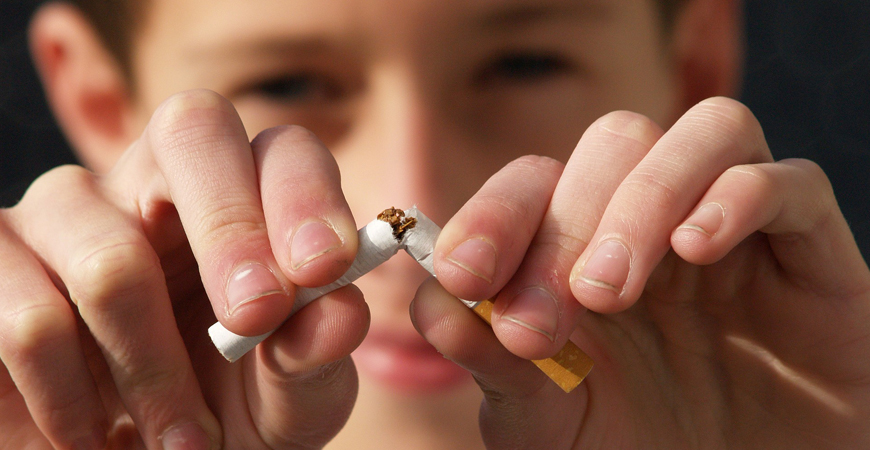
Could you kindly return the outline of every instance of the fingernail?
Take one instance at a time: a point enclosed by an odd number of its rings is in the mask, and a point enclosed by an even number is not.
[[[290,247],[291,265],[293,270],[297,270],[318,257],[342,246],[343,242],[336,233],[334,229],[325,223],[318,221],[313,221],[304,224],[297,229],[292,238]]]
[[[630,256],[628,250],[621,242],[614,240],[606,240],[600,243],[581,270],[579,277],[582,281],[594,286],[610,290],[620,295],[628,278],[630,267]]]
[[[228,303],[227,308],[228,314],[232,315],[237,308],[242,305],[266,296],[276,294],[284,294],[283,288],[271,270],[265,266],[259,263],[252,262],[243,265],[236,270],[230,277],[227,287],[227,299]]]
[[[101,427],[97,427],[92,431],[91,435],[77,439],[71,447],[75,450],[94,450],[103,449],[106,444],[106,431]]]
[[[502,315],[502,318],[543,335],[551,341],[555,341],[559,315],[559,309],[555,297],[546,289],[539,287],[531,287],[522,290],[514,297]]]
[[[211,448],[211,439],[201,426],[198,423],[193,422],[185,424],[174,426],[163,433],[160,438],[164,450],[207,450]]]
[[[476,237],[467,240],[458,245],[447,255],[446,259],[454,264],[467,271],[473,275],[486,281],[492,283],[496,268],[496,251],[493,245],[488,241],[481,237]]]
[[[715,202],[711,202],[700,207],[684,224],[679,227],[698,231],[710,237],[714,236],[721,226],[725,214],[724,207],[720,204]]]

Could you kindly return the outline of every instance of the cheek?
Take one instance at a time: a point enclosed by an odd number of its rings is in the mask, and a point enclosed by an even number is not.
[[[626,67],[612,77],[601,90],[603,96],[606,92],[607,98],[602,98],[602,103],[610,105],[610,110],[628,110],[646,116],[661,126],[666,128],[670,126],[678,105],[678,90],[675,83],[674,70],[664,58],[652,58],[644,54],[635,61],[626,61]]]
[[[595,102],[600,108],[602,114],[619,110],[626,110],[645,115],[663,127],[669,126],[668,121],[672,118],[679,100],[677,85],[678,74],[674,63],[668,55],[669,50],[661,44],[660,31],[648,18],[636,26],[636,31],[627,31],[611,36],[604,53],[600,57],[603,62],[601,71],[596,80]]]
[[[490,150],[486,156],[498,160],[500,166],[521,156],[530,154],[550,157],[565,162],[585,129],[596,119],[606,112],[594,99],[597,94],[586,83],[564,89],[552,89],[537,95],[532,94],[516,100],[512,104],[492,109],[492,115],[480,127],[489,130],[487,146]]]
[[[348,108],[334,107],[283,108],[261,102],[242,99],[233,102],[242,119],[251,140],[261,131],[269,128],[288,124],[299,125],[311,131],[329,148],[335,148],[339,142],[345,139],[354,121],[348,112]]]

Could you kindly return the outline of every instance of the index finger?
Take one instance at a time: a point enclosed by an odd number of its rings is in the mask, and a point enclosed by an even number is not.
[[[191,91],[174,96],[158,109],[144,136],[144,144],[150,149],[164,179],[167,199],[175,205],[194,255],[199,265],[201,277],[216,316],[229,329],[241,335],[257,335],[276,328],[291,311],[295,288],[292,281],[311,279],[322,281],[324,277],[301,268],[317,259],[316,269],[338,275],[343,271],[333,269],[345,265],[354,258],[356,230],[342,195],[316,197],[316,190],[341,191],[334,172],[310,167],[300,175],[291,155],[280,160],[287,174],[275,183],[281,183],[289,177],[312,180],[310,184],[296,183],[314,188],[285,192],[281,199],[291,205],[281,210],[293,212],[292,220],[269,220],[264,213],[263,192],[275,192],[267,186],[261,186],[261,175],[245,130],[234,108],[227,100],[209,91]],[[277,261],[273,249],[285,245],[291,247],[287,253],[297,253]],[[270,242],[270,236],[288,236],[280,242]],[[280,149],[293,155],[294,147]],[[268,199],[275,203],[277,197],[273,194]]]

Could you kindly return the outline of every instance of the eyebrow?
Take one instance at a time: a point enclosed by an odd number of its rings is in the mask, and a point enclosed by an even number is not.
[[[611,16],[616,8],[610,0],[553,0],[549,1],[507,0],[497,0],[490,6],[459,20],[458,26],[486,33],[514,32],[525,27],[563,20],[575,20],[579,18],[597,20],[601,20]],[[297,36],[285,36],[267,39],[254,38],[241,40],[229,40],[216,47],[196,48],[192,56],[201,57],[244,55],[271,55],[293,53],[304,55],[317,55],[325,49],[332,47],[330,37],[320,35],[308,36],[301,34]]]
[[[292,39],[282,38],[260,39],[249,39],[228,41],[219,45],[196,49],[198,55],[215,53],[223,55],[244,54],[244,55],[259,54],[278,54],[291,52],[301,54],[309,54],[316,55],[325,48],[329,47],[327,40],[319,37],[307,37]]]
[[[520,3],[480,14],[472,19],[472,24],[489,30],[510,29],[538,22],[566,18],[575,18],[579,16],[594,18],[602,18],[610,15],[614,8],[610,2],[590,0],[576,0],[574,1],[563,1],[540,4],[542,3],[524,4]]]

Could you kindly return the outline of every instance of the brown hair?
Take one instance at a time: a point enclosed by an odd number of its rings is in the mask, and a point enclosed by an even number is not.
[[[663,27],[666,33],[671,30],[681,9],[688,0],[655,0],[658,6]]]
[[[139,27],[143,23],[146,10],[147,0],[67,0],[79,8],[92,24],[110,52],[116,57],[126,75],[131,76],[130,49]],[[664,31],[669,32],[680,9],[687,0],[653,0],[657,3]]]
[[[127,76],[131,75],[131,50],[134,39],[144,21],[144,15],[148,0],[67,0],[78,8],[90,22],[110,52],[117,60]]]

